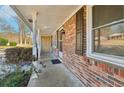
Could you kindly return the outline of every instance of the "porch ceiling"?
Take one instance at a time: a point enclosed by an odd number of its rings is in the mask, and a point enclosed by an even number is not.
[[[38,28],[40,28],[42,32],[41,34],[44,35],[48,35],[50,34],[62,25],[65,20],[67,20],[68,17],[72,15],[72,13],[81,7],[80,5],[17,5],[15,6],[25,18],[26,20],[31,19],[32,19],[32,11],[34,10],[38,11],[39,15],[38,14],[38,18],[37,21],[38,19],[37,25],[38,23]],[[30,26],[31,28],[32,26],[32,24],[28,22],[28,23]]]

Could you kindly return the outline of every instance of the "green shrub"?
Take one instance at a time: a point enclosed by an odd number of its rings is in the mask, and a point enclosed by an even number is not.
[[[17,65],[21,62],[30,61],[31,62],[33,58],[32,52],[32,48],[26,48],[20,47],[17,47],[13,48],[9,48],[5,50],[5,52],[6,58],[8,63],[17,64]]]
[[[10,46],[16,46],[18,44],[15,42],[9,42]]]
[[[6,46],[8,42],[8,40],[3,38],[0,38],[0,45],[2,45]]]
[[[0,87],[22,87],[27,86],[29,80],[31,75],[31,71],[26,71],[28,72],[16,72],[12,73],[4,78],[3,80],[0,80]]]

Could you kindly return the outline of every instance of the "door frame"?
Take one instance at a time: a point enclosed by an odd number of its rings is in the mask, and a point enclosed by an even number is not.
[[[51,48],[52,42],[52,36],[50,35],[41,35],[41,52],[43,52],[42,47],[42,37],[49,37],[50,41],[50,45],[49,43],[50,47],[49,51],[50,50],[49,52],[51,52],[52,46]]]

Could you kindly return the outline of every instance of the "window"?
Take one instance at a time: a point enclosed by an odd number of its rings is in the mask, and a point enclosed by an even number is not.
[[[82,55],[83,53],[83,9],[81,8],[76,14],[76,54]]]
[[[124,61],[124,6],[120,5],[98,5],[94,6],[88,6],[87,9],[88,13],[87,11],[87,38],[87,56],[95,59],[107,62],[118,65],[122,66],[123,65],[124,65],[123,59]]]
[[[124,6],[94,6],[93,9],[93,25],[94,41],[94,52],[102,53],[111,55],[122,56],[124,57],[124,20],[122,20],[124,17]],[[122,21],[119,21],[120,20]]]
[[[94,30],[93,30],[95,35],[94,36],[95,40],[94,45],[95,43],[95,47],[94,51],[96,52],[108,54],[112,55],[123,56],[124,58],[124,22],[120,22],[122,23],[119,23],[105,27]]]
[[[57,34],[57,46],[60,52],[61,51],[62,53],[62,43],[63,31],[64,31],[63,28],[60,32],[58,29]]]

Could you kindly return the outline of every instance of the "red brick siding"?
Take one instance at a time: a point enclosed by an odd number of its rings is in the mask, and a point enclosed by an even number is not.
[[[85,56],[80,56],[76,54],[75,53],[75,49],[76,33],[76,17],[75,15],[67,21],[63,26],[65,31],[65,37],[63,41],[63,63],[79,78],[85,86],[94,86],[98,87],[109,86],[109,87],[116,86],[124,86],[124,68],[121,68],[117,66],[110,64],[106,64],[108,63],[98,61],[93,59],[88,58],[84,55]],[[85,8],[84,19],[86,19],[86,7]],[[86,31],[86,20],[85,21],[85,25],[83,26],[85,30]],[[86,39],[86,32],[85,33],[85,41]],[[84,43],[86,47],[86,41]]]

